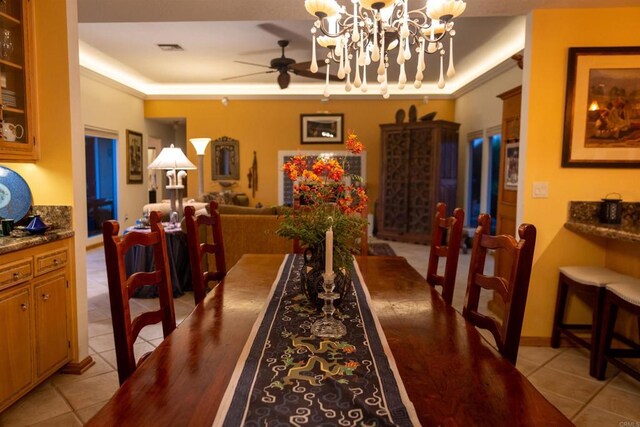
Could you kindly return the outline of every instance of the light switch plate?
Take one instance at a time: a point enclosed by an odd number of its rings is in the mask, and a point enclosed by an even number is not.
[[[547,182],[534,182],[533,185],[532,197],[535,198],[548,198],[549,194],[549,183]]]

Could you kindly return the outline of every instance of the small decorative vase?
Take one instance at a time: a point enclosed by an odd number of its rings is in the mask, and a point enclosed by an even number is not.
[[[43,234],[49,228],[42,220],[39,215],[33,215],[31,220],[25,228],[30,234]]]
[[[324,286],[325,261],[323,251],[319,251],[314,248],[307,248],[304,254],[304,263],[301,272],[301,286],[304,293],[311,303],[321,310],[324,304],[324,300],[318,297],[318,294],[324,292],[323,284]],[[332,302],[337,308],[347,296],[351,286],[351,281],[350,272],[342,269],[335,269],[334,284],[333,292],[337,293],[340,296]]]

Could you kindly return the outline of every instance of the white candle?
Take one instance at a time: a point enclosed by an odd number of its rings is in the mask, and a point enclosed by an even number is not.
[[[326,234],[325,257],[325,273],[328,274],[333,272],[333,235],[332,226],[327,230]]]

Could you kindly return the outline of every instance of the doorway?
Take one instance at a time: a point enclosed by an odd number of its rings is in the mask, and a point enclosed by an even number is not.
[[[117,206],[116,153],[117,135],[107,135],[102,132],[98,135],[87,130],[85,137],[86,182],[87,218],[88,237],[94,236],[101,233],[103,221],[117,218]]]

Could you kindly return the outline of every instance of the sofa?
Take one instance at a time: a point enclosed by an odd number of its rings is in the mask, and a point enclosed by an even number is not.
[[[292,252],[293,244],[291,240],[280,237],[276,233],[282,219],[280,208],[274,207],[256,208],[224,204],[219,204],[218,211],[220,212],[223,237],[225,249],[225,259],[227,270],[231,268],[240,258],[243,254],[252,253],[284,254]],[[148,204],[142,209],[153,211],[161,211],[163,220],[168,222],[170,213],[169,203],[167,202]],[[184,200],[183,206],[193,206],[198,214],[207,213],[208,203],[189,200]],[[186,232],[183,220],[182,229]]]

